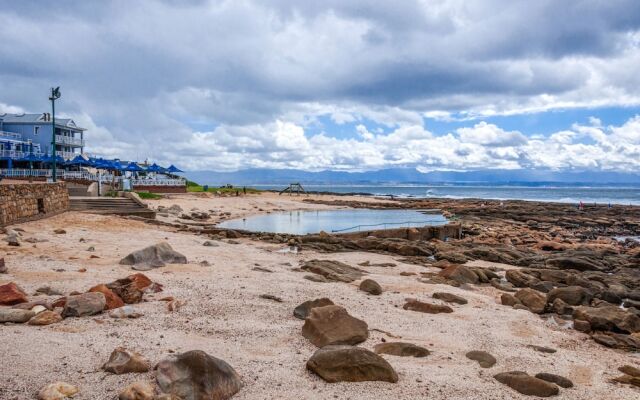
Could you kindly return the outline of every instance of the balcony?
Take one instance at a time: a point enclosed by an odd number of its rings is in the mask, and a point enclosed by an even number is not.
[[[32,153],[27,151],[9,150],[0,150],[0,158],[20,159],[27,156]],[[34,150],[32,154],[36,155],[37,156],[43,156],[44,154],[38,151]]]
[[[71,137],[70,136],[56,135],[56,144],[83,147],[85,146],[85,141],[79,138]]]
[[[22,136],[21,134],[3,131],[0,131],[0,138],[4,138],[21,141],[22,140]]]
[[[77,153],[66,151],[56,151],[56,155],[60,156],[66,160],[72,159],[81,153]]]

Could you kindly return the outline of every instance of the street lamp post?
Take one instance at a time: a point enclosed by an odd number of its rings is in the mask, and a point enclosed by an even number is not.
[[[51,100],[52,108],[52,136],[51,145],[52,151],[51,149],[52,157],[52,178],[53,182],[57,182],[56,175],[56,145],[55,122],[55,100],[61,98],[60,90],[60,86],[55,88],[51,88],[51,95],[48,100]]]

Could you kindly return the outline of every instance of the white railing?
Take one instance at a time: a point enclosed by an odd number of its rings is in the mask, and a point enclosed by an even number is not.
[[[85,142],[80,138],[73,137],[61,135],[56,135],[56,144],[64,144],[78,146],[84,146]]]
[[[51,177],[52,173],[51,169],[0,169],[0,175],[7,178],[16,177]],[[98,174],[95,174],[84,171],[73,171],[57,170],[56,173],[60,179],[70,179],[79,180],[98,181]],[[114,176],[111,174],[101,174],[100,177],[102,182],[108,182],[114,180]]]
[[[35,155],[36,156],[43,156],[44,154],[40,152],[35,151],[32,153],[23,151],[13,150],[0,150],[0,158],[6,158],[17,159],[25,157],[31,154]]]
[[[186,186],[186,180],[182,179],[131,179],[132,186]]]
[[[65,151],[56,151],[56,155],[58,155],[62,157],[67,160],[69,159],[73,159],[76,156],[80,154],[80,153],[69,152]]]
[[[0,137],[10,138],[11,139],[22,140],[22,135],[17,133],[2,131],[0,131]]]

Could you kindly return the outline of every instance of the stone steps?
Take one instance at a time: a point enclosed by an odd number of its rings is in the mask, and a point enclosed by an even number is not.
[[[132,199],[120,197],[100,197],[90,198],[84,197],[78,198],[70,197],[69,202],[69,210],[83,212],[98,214],[133,215],[154,219],[155,217],[155,212],[144,206],[139,204]]]

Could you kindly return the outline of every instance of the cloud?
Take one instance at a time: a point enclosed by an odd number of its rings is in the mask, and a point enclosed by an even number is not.
[[[640,9],[634,0],[562,2],[553,1],[443,0],[431,1],[413,0],[391,3],[360,0],[312,2],[277,0],[269,2],[217,0],[185,1],[152,0],[95,2],[61,0],[53,10],[46,1],[15,2],[1,9],[0,112],[41,112],[48,109],[47,89],[54,84],[63,87],[58,108],[86,126],[90,151],[106,155],[180,163],[197,169],[227,169],[260,166],[357,170],[395,166],[450,169],[544,167],[558,168],[637,169],[638,122],[634,120],[611,127],[605,119],[584,125],[558,127],[552,135],[526,133],[485,121],[488,117],[541,113],[566,109],[606,107],[640,107],[640,77],[635,70],[640,61]],[[426,129],[424,117],[436,123],[457,123],[440,135]],[[48,9],[47,24],[42,24],[41,9]]]

